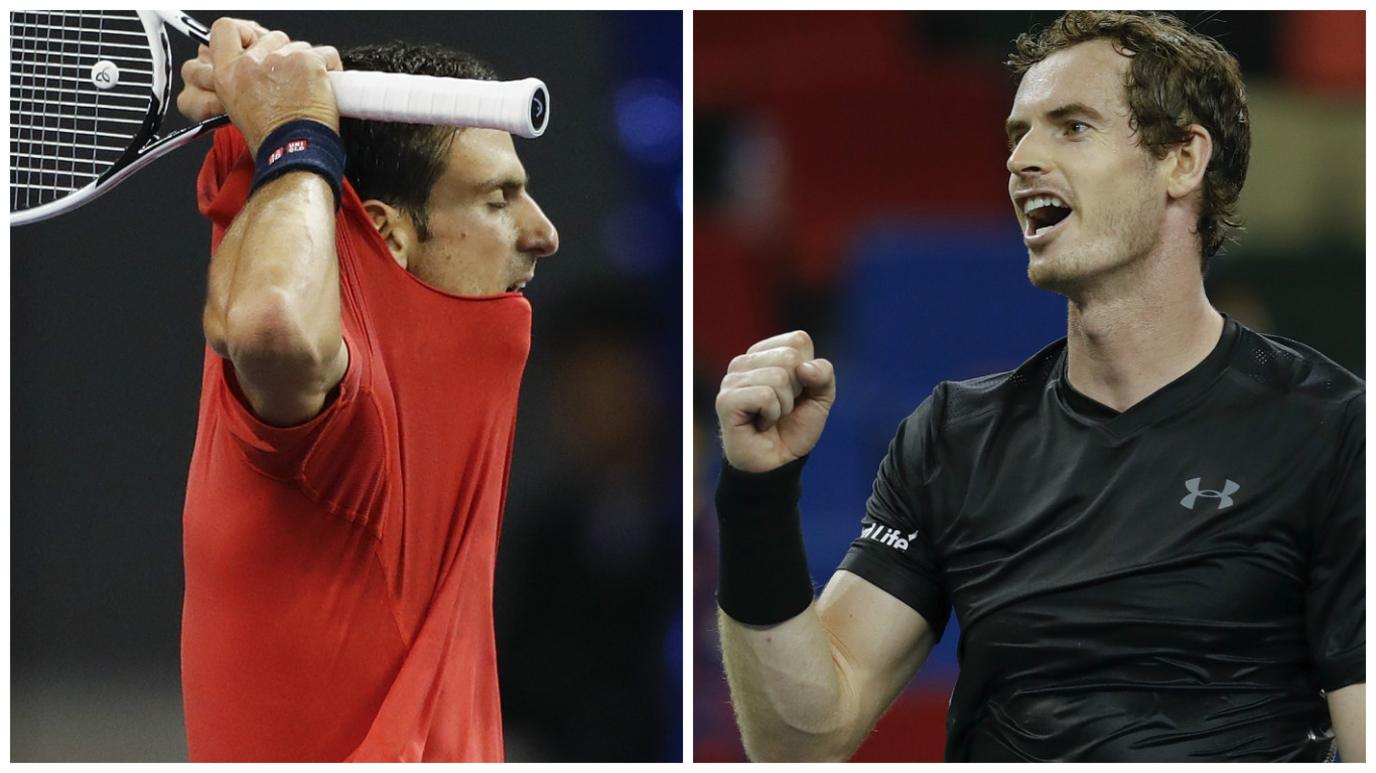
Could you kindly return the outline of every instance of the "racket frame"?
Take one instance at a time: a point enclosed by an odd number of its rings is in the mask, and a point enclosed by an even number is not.
[[[228,115],[217,116],[161,136],[157,135],[171,103],[172,59],[166,26],[170,26],[199,43],[209,44],[210,28],[181,11],[135,11],[147,36],[152,62],[152,81],[149,91],[150,104],[143,123],[122,155],[103,173],[86,185],[47,203],[10,214],[10,225],[23,225],[42,221],[73,210],[103,195],[157,159],[228,123]],[[497,83],[481,82],[477,86],[485,92],[484,98],[498,94],[493,87],[504,89],[498,98],[504,99],[519,91],[524,91],[525,116],[497,128],[528,138],[540,137],[548,124],[550,105],[548,90],[540,79],[528,78],[518,82]],[[372,72],[330,72],[337,93],[367,81],[379,89],[391,82],[401,85],[400,79],[410,79],[414,82],[440,81],[446,79]],[[362,112],[349,112],[344,115],[369,120],[402,120],[395,117],[396,107],[389,99],[373,105],[376,100],[365,100],[369,103]],[[436,125],[470,125],[451,122],[432,116]]]
[[[165,153],[189,143],[203,134],[227,123],[227,116],[219,116],[207,122],[189,126],[160,138],[157,133],[168,110],[172,79],[172,64],[170,44],[163,24],[166,12],[136,11],[147,37],[151,60],[151,83],[148,93],[150,103],[141,127],[130,141],[127,149],[108,169],[91,182],[51,202],[10,214],[10,225],[22,225],[42,221],[77,208],[103,195]]]

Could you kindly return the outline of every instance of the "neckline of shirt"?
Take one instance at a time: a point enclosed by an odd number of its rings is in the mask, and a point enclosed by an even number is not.
[[[1100,403],[1074,389],[1066,375],[1068,348],[1063,347],[1055,365],[1055,391],[1064,410],[1085,423],[1098,427],[1116,438],[1121,439],[1172,415],[1193,404],[1227,369],[1234,345],[1240,336],[1240,325],[1224,313],[1224,325],[1219,340],[1211,352],[1192,369],[1121,412]]]

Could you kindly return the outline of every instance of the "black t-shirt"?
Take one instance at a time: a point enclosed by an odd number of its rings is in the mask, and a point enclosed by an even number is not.
[[[1050,345],[1013,372],[941,385],[901,424],[877,475],[859,536],[840,565],[910,605],[941,635],[953,607],[961,626],[960,671],[948,713],[947,760],[1323,760],[1334,747],[1326,702],[1321,692],[1364,682],[1364,382],[1303,344],[1258,334],[1228,319],[1218,346],[1201,364],[1122,414],[1073,391],[1065,377],[1065,341]]]

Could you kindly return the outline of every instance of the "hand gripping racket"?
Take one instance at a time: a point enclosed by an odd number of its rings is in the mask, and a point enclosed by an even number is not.
[[[179,11],[16,11],[10,13],[10,217],[12,226],[35,222],[72,210],[100,196],[146,165],[229,121],[227,116],[218,116],[159,137],[159,133],[172,96],[172,60],[165,28],[169,26],[201,43],[209,43],[209,28]],[[550,104],[547,87],[536,78],[505,82],[468,80],[375,72],[329,72],[340,115],[359,119],[500,129],[529,139],[542,135],[548,123]]]

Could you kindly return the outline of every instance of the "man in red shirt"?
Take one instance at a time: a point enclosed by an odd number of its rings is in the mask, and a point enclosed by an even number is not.
[[[326,72],[342,67],[490,79],[491,72],[470,57],[434,48],[390,43],[340,55],[236,19],[215,23],[209,47],[184,65],[179,108],[192,119],[227,111],[234,126],[218,131],[198,180],[199,205],[214,227],[204,325],[207,342],[198,428],[184,513],[185,588],[182,671],[190,757],[195,760],[493,761],[503,756],[492,612],[493,572],[514,434],[518,390],[530,343],[531,310],[520,290],[534,275],[536,260],[557,251],[557,231],[532,199],[509,133],[340,121]]]

